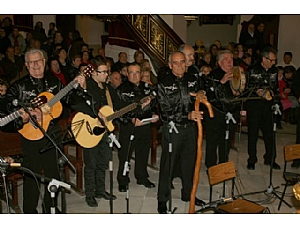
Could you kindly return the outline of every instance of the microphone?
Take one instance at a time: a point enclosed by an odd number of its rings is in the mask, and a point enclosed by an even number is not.
[[[14,168],[15,167],[21,167],[21,163],[11,163],[5,162],[7,161],[0,156],[0,167],[7,169],[10,167]]]
[[[11,100],[13,101],[11,102],[13,106],[17,107],[18,106],[30,106],[31,104],[32,103],[24,102],[20,101],[16,99],[13,99],[15,100]]]

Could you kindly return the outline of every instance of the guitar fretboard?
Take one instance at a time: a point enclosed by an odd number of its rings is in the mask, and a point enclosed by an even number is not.
[[[21,116],[22,112],[20,111],[16,111],[12,113],[5,117],[0,119],[0,126],[4,126],[15,119]]]
[[[148,96],[140,100],[139,103],[135,103],[129,105],[110,115],[106,117],[107,121],[110,121],[123,115],[128,112],[129,112],[135,109],[138,105],[140,103],[144,103],[148,98],[153,99],[154,97],[150,95],[151,96]]]
[[[78,82],[76,81],[71,81],[68,85],[58,92],[54,97],[49,100],[48,104],[51,108],[52,107],[58,102],[66,95],[67,95],[67,93],[78,86]]]

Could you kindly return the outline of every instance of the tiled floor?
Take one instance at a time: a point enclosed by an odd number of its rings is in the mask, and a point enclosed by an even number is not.
[[[269,167],[263,164],[263,159],[264,145],[262,139],[258,139],[258,162],[254,171],[250,171],[246,169],[247,159],[247,134],[243,133],[247,130],[243,128],[241,134],[236,133],[236,146],[238,150],[231,150],[229,160],[233,160],[236,165],[238,173],[238,177],[237,186],[239,190],[239,194],[243,194],[246,199],[250,199],[259,203],[264,206],[268,207],[271,214],[293,214],[300,209],[300,201],[297,201],[292,195],[292,187],[289,187],[286,194],[285,200],[291,204],[292,208],[288,207],[283,203],[279,212],[277,208],[280,200],[273,194],[267,192],[273,189],[280,197],[283,190],[282,182],[284,184],[282,176],[283,162],[283,145],[295,144],[295,135],[296,125],[287,125],[283,123],[283,130],[277,130],[277,138],[276,142],[277,148],[277,162],[282,168],[281,170],[273,170],[272,180],[270,177],[270,171]],[[156,198],[157,194],[158,176],[159,172],[157,169],[149,168],[150,180],[156,184],[156,188],[148,189],[143,186],[137,185],[133,175],[134,161],[132,161],[132,168],[130,171],[131,182],[129,186],[129,194],[118,192],[118,185],[116,179],[116,171],[118,164],[117,153],[113,150],[113,193],[118,197],[110,207],[110,202],[102,199],[98,199],[99,206],[95,208],[88,207],[85,201],[85,196],[78,194],[72,189],[70,194],[66,194],[66,212],[69,214],[107,214],[111,213],[118,214],[124,214],[128,213],[135,214],[157,214],[157,202]],[[189,203],[180,200],[180,193],[181,183],[178,178],[173,181],[175,188],[172,192],[172,210],[176,208],[174,214],[187,214],[189,211]],[[209,189],[205,166],[202,161],[199,181],[196,196],[208,203],[209,197]],[[222,186],[216,186],[213,191],[213,200],[217,200],[220,192],[222,192]],[[22,184],[20,181],[19,192],[19,198],[20,206],[22,206]],[[107,184],[106,188],[109,192],[110,182],[109,173],[108,171],[106,180]],[[4,202],[2,203],[3,213],[7,213],[7,208]],[[226,194],[230,192],[230,184],[225,185]],[[159,146],[157,162],[159,164],[160,147]],[[203,150],[203,161],[205,157],[205,150]],[[205,148],[205,138],[203,141],[203,148]],[[195,206],[196,211],[201,208]],[[71,180],[75,181],[74,175]],[[12,209],[10,213],[15,213]],[[212,213],[212,211],[208,211],[207,213]]]

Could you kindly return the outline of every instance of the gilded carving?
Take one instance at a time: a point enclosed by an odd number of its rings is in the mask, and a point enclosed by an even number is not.
[[[154,23],[150,23],[150,29],[151,33],[150,36],[151,44],[163,57],[164,55],[164,48],[165,36],[161,29],[155,24]]]
[[[168,46],[167,51],[168,56],[173,52],[177,51],[178,47],[173,43],[171,39],[168,38],[167,41],[168,39],[167,45],[168,43],[167,48]]]
[[[133,24],[136,29],[144,36],[142,37],[146,37],[146,22],[147,20],[146,15],[136,15],[134,19],[134,20]]]

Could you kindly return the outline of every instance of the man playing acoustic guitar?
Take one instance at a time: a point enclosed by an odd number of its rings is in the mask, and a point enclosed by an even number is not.
[[[9,88],[5,97],[7,105],[7,111],[10,113],[16,109],[20,109],[20,104],[31,103],[33,99],[41,98],[40,94],[44,93],[44,98],[49,95],[56,94],[54,98],[49,100],[47,104],[32,110],[30,109],[21,113],[21,118],[17,118],[9,124],[21,133],[21,141],[23,157],[23,162],[22,166],[30,170],[35,173],[40,174],[43,170],[43,175],[49,178],[58,180],[60,179],[58,163],[58,157],[59,155],[54,147],[42,153],[40,152],[50,144],[49,140],[43,133],[36,123],[37,121],[42,126],[49,136],[56,132],[60,135],[58,120],[62,110],[62,106],[59,100],[67,94],[72,89],[74,85],[78,84],[85,89],[85,76],[78,76],[67,86],[64,89],[60,80],[53,76],[44,76],[45,66],[45,58],[42,51],[38,49],[30,49],[25,54],[25,64],[28,70],[29,74],[16,82]],[[25,174],[23,185],[23,212],[32,214],[38,212],[37,208],[40,194],[35,178],[31,175]],[[43,201],[43,213],[51,213],[52,202],[49,191],[47,191],[47,183],[46,183]],[[11,102],[16,100],[19,102]]]

